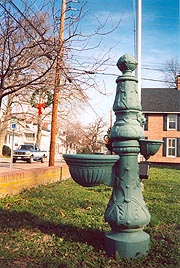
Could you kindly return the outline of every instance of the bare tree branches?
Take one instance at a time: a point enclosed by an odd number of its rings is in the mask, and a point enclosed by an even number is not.
[[[57,18],[60,14],[56,1],[50,0],[46,0],[38,2],[34,0],[29,1],[21,0],[21,9],[11,1],[1,1],[0,6],[0,107],[4,108],[2,104],[6,105],[8,99],[11,99],[9,117],[19,106],[19,112],[22,108],[22,112],[27,111],[31,114],[31,109],[26,109],[29,101],[34,90],[38,90],[44,92],[53,90],[55,77],[55,64],[57,60],[59,45],[59,27]],[[65,37],[61,45],[63,50],[60,68],[62,75],[60,83],[58,83],[59,97],[59,108],[58,113],[62,116],[69,114],[70,110],[74,112],[77,107],[81,107],[88,101],[88,97],[86,93],[86,89],[96,90],[102,94],[106,94],[106,88],[99,85],[96,76],[97,71],[104,70],[104,63],[110,59],[111,47],[105,50],[100,49],[104,37],[109,34],[117,28],[121,22],[121,18],[114,27],[113,20],[109,17],[105,18],[102,22],[97,16],[96,21],[97,25],[91,33],[82,31],[82,24],[88,13],[86,9],[86,1],[83,1],[81,6],[79,6],[74,18],[70,13],[73,10],[72,1],[67,1],[65,28],[64,27]],[[88,63],[84,56],[88,57],[87,53],[92,62]],[[91,56],[96,49],[96,55]],[[104,30],[108,24],[107,30]],[[50,110],[46,112],[49,114]]]
[[[178,74],[179,76],[180,70],[180,64],[177,59],[172,59],[168,61],[167,64],[168,68],[167,66],[167,72],[166,70],[165,75],[167,83],[167,85],[170,87],[174,87],[172,86],[176,87],[176,78]]]
[[[44,47],[43,51],[41,46],[39,47],[40,42],[36,42],[30,39],[24,31],[25,27],[23,28],[12,19],[9,14],[5,14],[3,18],[1,16],[0,33],[1,38],[0,43],[0,73],[1,77],[0,90],[0,106],[3,98],[8,95],[16,92],[33,84],[37,84],[40,79],[46,75],[51,69],[54,63],[55,57],[54,60],[50,60],[47,58],[47,54],[52,52],[52,48],[46,46],[46,44],[41,43]],[[43,70],[39,71],[39,66],[44,65]],[[27,28],[29,26],[25,25]],[[46,65],[44,64],[46,61]]]

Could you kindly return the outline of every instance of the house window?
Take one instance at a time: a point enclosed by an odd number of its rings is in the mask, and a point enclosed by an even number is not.
[[[177,128],[177,115],[175,114],[169,114],[167,117],[167,129],[170,130],[176,130]]]
[[[177,139],[175,138],[167,138],[167,156],[170,157],[176,157],[177,145]]]
[[[27,133],[25,134],[26,140],[26,142],[33,143],[34,143],[35,139],[35,134],[33,133]]]

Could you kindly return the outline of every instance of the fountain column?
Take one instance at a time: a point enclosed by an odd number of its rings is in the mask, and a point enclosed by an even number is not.
[[[150,215],[143,198],[141,188],[139,176],[138,155],[140,151],[140,147],[139,140],[144,138],[144,133],[143,126],[145,121],[138,95],[137,84],[137,78],[131,73],[137,68],[137,62],[134,57],[124,54],[119,60],[117,64],[118,67],[123,74],[116,79],[117,87],[113,109],[116,116],[116,120],[110,132],[110,143],[112,147],[112,151],[120,156],[120,158],[114,167],[112,181],[113,191],[105,212],[105,219],[109,224],[112,231],[105,233],[106,249],[107,254],[114,257],[118,257],[134,258],[146,255],[149,251],[150,237],[143,229],[150,221]]]
[[[143,198],[139,176],[139,170],[138,157],[139,151],[147,159],[158,151],[163,141],[151,140],[144,139],[144,131],[143,126],[145,121],[138,95],[137,82],[137,78],[131,73],[137,68],[137,62],[134,57],[125,54],[119,59],[117,66],[123,74],[116,79],[117,87],[115,99],[113,107],[116,116],[116,120],[108,136],[106,147],[115,153],[111,155],[83,154],[71,155],[65,154],[63,156],[69,168],[72,178],[79,184],[85,187],[89,187],[104,184],[113,187],[112,195],[106,209],[104,217],[111,227],[111,231],[105,234],[105,247],[108,255],[116,258],[120,257],[131,258],[136,258],[144,256],[149,252],[150,237],[143,229],[150,221],[150,215]]]

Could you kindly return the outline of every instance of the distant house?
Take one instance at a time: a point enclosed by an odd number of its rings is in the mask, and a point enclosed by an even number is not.
[[[32,143],[33,145],[36,141],[37,125],[36,125],[32,123],[27,123],[23,120],[17,120],[16,128],[14,132],[14,141],[13,148],[15,149],[19,147],[19,145],[24,144]],[[46,150],[49,151],[50,137],[50,130],[46,129],[48,128],[43,127],[42,129],[41,146],[40,146],[42,150]],[[7,130],[5,138],[4,144],[10,147],[11,149],[12,143],[12,131],[9,126],[9,128]]]
[[[150,139],[159,140],[163,140],[164,142],[157,154],[151,157],[150,160],[151,162],[162,163],[167,163],[180,164],[180,77],[177,77],[177,88],[142,88],[141,97],[142,110],[146,118],[145,130],[145,134],[146,138]]]
[[[12,139],[12,131],[9,126],[6,133],[4,144],[12,148],[12,140],[14,140],[13,145],[13,149],[17,149],[21,144],[25,144],[32,143],[32,144],[36,143],[37,128],[37,124],[33,124],[33,122],[28,123],[24,120],[17,120],[16,128],[14,132],[14,139]],[[63,159],[62,155],[65,153],[76,153],[76,151],[73,146],[73,148],[66,148],[66,134],[61,130],[60,129],[56,138],[55,151],[55,160],[61,160]],[[41,138],[41,142],[40,146],[41,150],[45,150],[49,153],[50,145],[51,131],[45,123],[42,128]]]

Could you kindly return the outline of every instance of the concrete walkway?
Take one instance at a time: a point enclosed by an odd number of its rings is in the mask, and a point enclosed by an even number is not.
[[[0,173],[4,172],[15,171],[22,171],[37,168],[48,167],[49,165],[48,159],[46,159],[44,163],[42,163],[38,161],[37,162],[35,161],[31,164],[27,163],[23,161],[17,161],[16,163],[12,163],[12,170],[10,165],[11,159],[9,158],[0,158]],[[55,166],[62,166],[66,165],[65,162],[59,161],[55,161]]]

